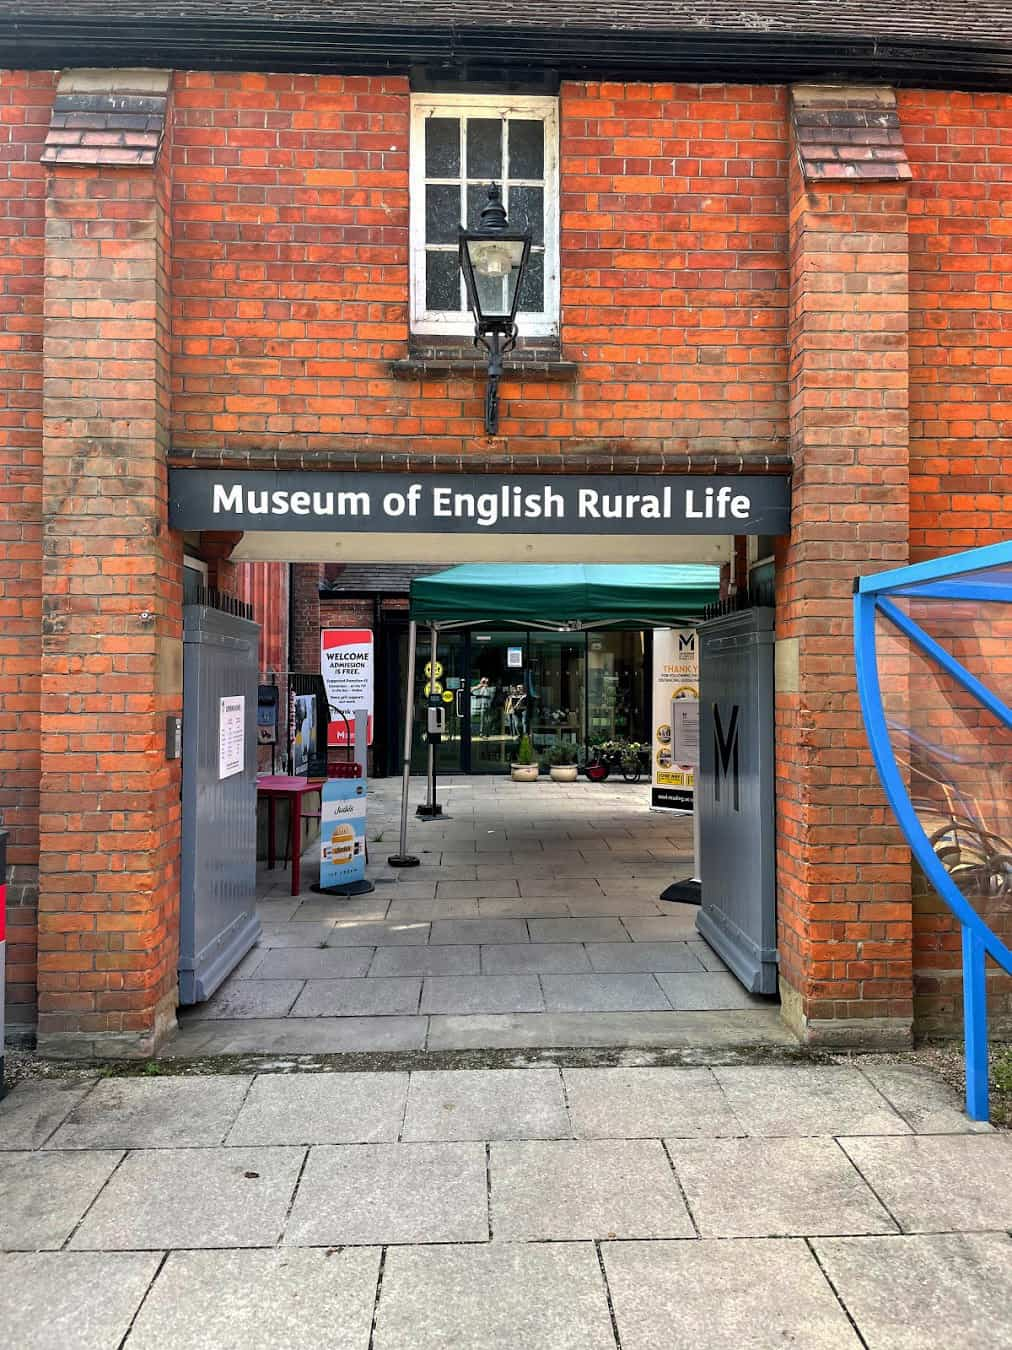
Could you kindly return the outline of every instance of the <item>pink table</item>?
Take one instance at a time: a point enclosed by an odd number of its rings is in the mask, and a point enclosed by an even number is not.
[[[276,803],[281,797],[289,801],[289,839],[292,864],[292,878],[291,895],[296,896],[301,893],[302,805],[306,793],[319,793],[325,779],[276,775],[266,775],[257,779],[258,800],[264,798],[268,805],[267,848],[267,868],[272,871],[276,863]]]

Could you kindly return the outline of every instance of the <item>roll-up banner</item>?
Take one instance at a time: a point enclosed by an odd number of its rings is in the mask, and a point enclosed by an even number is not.
[[[695,765],[698,758],[698,650],[695,630],[690,628],[654,629],[653,634],[653,726],[651,807],[662,809],[692,810],[694,795]]]

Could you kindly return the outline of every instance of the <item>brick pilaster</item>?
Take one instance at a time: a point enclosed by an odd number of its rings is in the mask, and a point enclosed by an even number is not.
[[[181,710],[181,541],[166,530],[166,460],[169,406],[170,166],[167,139],[170,75],[157,71],[70,72],[61,79],[43,160],[50,165],[46,219],[43,444],[44,567],[39,1005],[39,1048],[50,1054],[147,1054],[174,1024],[178,930],[179,764],[164,757],[164,717]]]
[[[851,607],[852,578],[906,562],[908,526],[908,254],[906,169],[891,90],[794,90],[794,148],[790,184],[790,418],[794,473],[791,541],[778,576],[778,668],[777,723],[779,934],[784,1016],[804,1040],[840,1044],[908,1039],[912,1015],[910,862],[877,782],[865,742],[855,685]]]
[[[297,672],[318,673],[320,669],[320,604],[319,591],[322,575],[322,566],[318,564],[292,564],[291,575],[291,669]]]

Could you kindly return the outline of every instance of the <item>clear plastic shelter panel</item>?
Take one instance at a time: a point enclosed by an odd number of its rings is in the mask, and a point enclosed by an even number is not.
[[[997,598],[999,582],[1011,584],[1007,570],[962,574],[958,588],[938,581],[893,592],[875,621],[879,680],[891,748],[919,822],[936,857],[972,908],[1007,945],[1012,937],[1012,730],[988,705],[989,696],[1007,707],[1012,704],[1012,604]]]

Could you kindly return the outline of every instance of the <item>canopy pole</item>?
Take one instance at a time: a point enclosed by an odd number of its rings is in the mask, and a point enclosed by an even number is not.
[[[436,770],[435,766],[436,746],[431,734],[427,732],[428,740],[426,790],[426,803],[417,807],[417,815],[430,818],[443,814],[436,800]],[[431,695],[436,684],[438,628],[433,622],[430,627],[431,638],[428,683],[429,695],[426,700],[426,727],[428,724],[428,709],[432,704]]]
[[[407,853],[408,802],[410,786],[410,772],[414,702],[417,631],[417,623],[412,619],[409,623],[408,639],[407,678],[405,698],[405,723],[404,730],[399,853],[388,858],[388,864],[393,867],[416,867],[421,862],[418,857]]]

